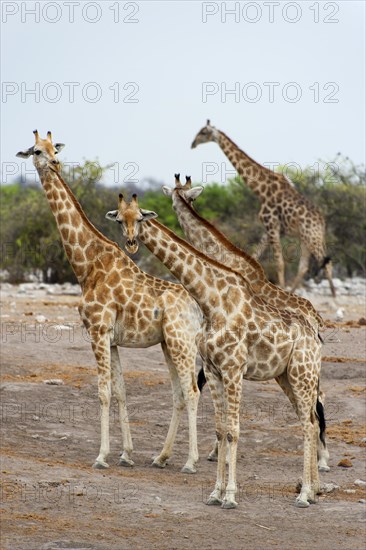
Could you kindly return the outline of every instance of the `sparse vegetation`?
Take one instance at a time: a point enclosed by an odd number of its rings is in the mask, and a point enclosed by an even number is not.
[[[16,183],[1,187],[1,236],[2,252],[0,260],[0,268],[9,271],[9,281],[16,282],[24,280],[30,273],[42,273],[45,281],[50,282],[76,281],[65,255],[53,216],[41,186]],[[365,173],[363,168],[356,166],[348,159],[337,157],[336,163],[328,164],[326,169],[318,173],[311,168],[304,169],[301,174],[294,172],[286,172],[299,190],[321,208],[326,218],[328,250],[333,260],[336,276],[365,275]],[[214,183],[208,185],[196,202],[196,207],[200,214],[214,223],[236,244],[251,253],[264,230],[257,218],[259,203],[252,191],[238,178],[234,178],[225,185]],[[97,170],[94,163],[87,162],[75,170],[72,181],[67,181],[88,217],[97,228],[114,241],[120,242],[121,235],[119,226],[105,219],[105,212],[116,207],[119,188],[107,187],[101,183],[105,169]],[[183,235],[171,206],[171,200],[163,195],[160,189],[150,185],[148,190],[138,191],[140,203],[144,208],[154,210],[159,213],[159,220],[181,235]],[[298,259],[298,240],[285,237],[283,243],[288,279],[295,275]],[[143,269],[155,275],[169,276],[164,267],[143,248],[136,259]],[[262,261],[269,278],[276,277],[270,250]],[[137,190],[126,185],[126,195]]]

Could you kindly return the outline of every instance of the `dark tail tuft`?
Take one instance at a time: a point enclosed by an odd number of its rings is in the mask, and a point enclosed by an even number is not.
[[[207,381],[205,376],[203,368],[201,368],[198,374],[197,381],[198,388],[201,393],[202,391],[202,390]]]
[[[318,419],[320,431],[319,437],[323,444],[325,445],[325,436],[326,424],[323,405],[319,399],[318,397],[317,399],[316,408],[316,412]]]

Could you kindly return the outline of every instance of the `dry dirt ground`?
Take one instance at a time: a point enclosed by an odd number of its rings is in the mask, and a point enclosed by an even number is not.
[[[328,326],[323,352],[322,387],[325,392],[331,472],[321,474],[321,481],[338,485],[340,489],[319,496],[319,501],[305,510],[294,507],[296,483],[302,472],[302,438],[299,424],[286,399],[274,382],[245,384],[241,414],[241,436],[238,455],[239,507],[234,511],[204,505],[214,483],[217,464],[205,460],[214,440],[213,410],[208,388],[204,390],[199,406],[198,425],[200,459],[195,476],[180,473],[188,452],[187,418],[183,418],[172,457],[165,471],[151,468],[151,459],[162,447],[171,413],[170,383],[160,347],[143,350],[119,349],[125,375],[134,448],[134,468],[117,467],[121,443],[116,405],[111,410],[111,450],[109,470],[93,470],[91,466],[98,453],[100,428],[95,360],[88,342],[80,327],[76,296],[52,296],[39,292],[29,296],[8,291],[2,303],[2,438],[1,549],[51,550],[64,548],[105,550],[124,549],[265,549],[269,548],[292,549],[360,549],[365,547],[365,489],[353,483],[358,479],[365,479],[365,326],[357,322],[363,311],[359,301],[349,309],[348,321]],[[325,318],[334,319],[334,310],[325,303],[317,303]],[[61,379],[63,385],[47,385],[44,380]],[[48,320],[33,327],[37,315],[42,315]],[[344,468],[337,465],[343,459],[348,459],[350,467]],[[56,328],[55,324],[70,325],[72,330]]]

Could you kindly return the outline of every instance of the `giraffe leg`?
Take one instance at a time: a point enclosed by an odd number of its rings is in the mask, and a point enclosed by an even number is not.
[[[131,459],[133,448],[132,440],[130,430],[127,408],[125,385],[121,366],[117,347],[113,346],[111,349],[111,371],[112,393],[116,398],[118,402],[119,412],[119,418],[122,435],[123,446],[123,450],[120,456],[118,464],[122,466],[133,466],[134,463]]]
[[[299,263],[298,272],[294,280],[292,285],[291,292],[294,292],[298,286],[299,286],[304,276],[308,270],[310,256],[310,252],[308,250],[305,246],[306,245],[302,245],[301,255]]]
[[[218,456],[218,441],[216,438],[215,443],[213,448],[210,452],[207,458],[208,461],[217,462]]]
[[[336,291],[333,283],[332,274],[332,262],[329,260],[324,267],[324,271],[329,283],[331,291],[331,293],[334,299],[336,296]]]
[[[268,246],[269,242],[268,235],[269,234],[265,233],[262,236],[260,241],[257,246],[255,251],[252,255],[254,259],[259,260],[259,259],[262,255]]]
[[[215,421],[216,435],[218,447],[218,457],[217,476],[214,490],[213,490],[208,499],[207,504],[210,505],[221,505],[223,496],[225,490],[226,458],[226,448],[227,440],[225,436],[226,434],[226,414],[224,398],[224,388],[221,380],[210,371],[208,367],[205,371],[207,382],[210,390],[214,405],[215,413]]]
[[[239,417],[240,403],[242,391],[242,382],[243,380],[241,372],[237,382],[235,382],[234,387],[232,382],[233,376],[232,369],[229,376],[223,378],[227,407],[226,438],[228,443],[229,453],[228,484],[227,482],[225,497],[224,496],[222,507],[226,509],[236,508],[238,504],[235,500],[237,490],[236,475],[237,453],[237,448],[239,436]]]
[[[317,443],[317,447],[318,467],[319,471],[329,471],[330,469],[328,465],[329,455],[326,445],[325,440],[323,435],[323,440],[319,437],[319,432],[318,430]],[[292,388],[288,380],[287,372],[284,372],[279,376],[275,378],[276,381],[279,385],[291,403],[297,416],[299,416],[298,414],[295,396],[294,396]],[[320,392],[318,398],[322,406],[324,401],[324,393]]]
[[[186,463],[182,470],[185,473],[196,473],[195,465],[198,460],[197,433],[196,423],[199,394],[195,379],[195,353],[188,357],[183,354],[173,358],[165,343],[163,343],[162,347],[169,370],[171,379],[173,394],[173,412],[168,432],[164,446],[159,456],[154,459],[153,465],[161,468],[165,467],[168,459],[171,455],[181,416],[182,411],[187,403],[189,427],[189,455]],[[191,368],[187,368],[187,364],[191,363]]]
[[[316,415],[316,386],[309,381],[301,380],[296,380],[292,387],[303,432],[304,446],[304,459],[302,485],[300,494],[296,499],[296,506],[303,508],[308,506],[315,501],[319,486],[318,470],[316,466],[316,445],[318,433],[318,427]]]
[[[99,453],[93,466],[95,468],[108,468],[107,458],[110,450],[109,439],[109,415],[111,396],[111,379],[110,356],[110,341],[109,334],[105,332],[102,334],[98,331],[89,331],[92,341],[92,346],[98,365],[98,395],[100,404],[101,418],[101,441]]]
[[[280,237],[280,232],[279,228],[271,228],[268,234],[270,243],[272,246],[277,269],[278,283],[281,287],[285,288],[285,266],[282,251]]]

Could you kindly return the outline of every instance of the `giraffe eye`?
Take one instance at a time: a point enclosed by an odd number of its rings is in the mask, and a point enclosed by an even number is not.
[[[41,153],[41,151],[39,150],[37,150],[33,152],[37,155],[40,155]]]

